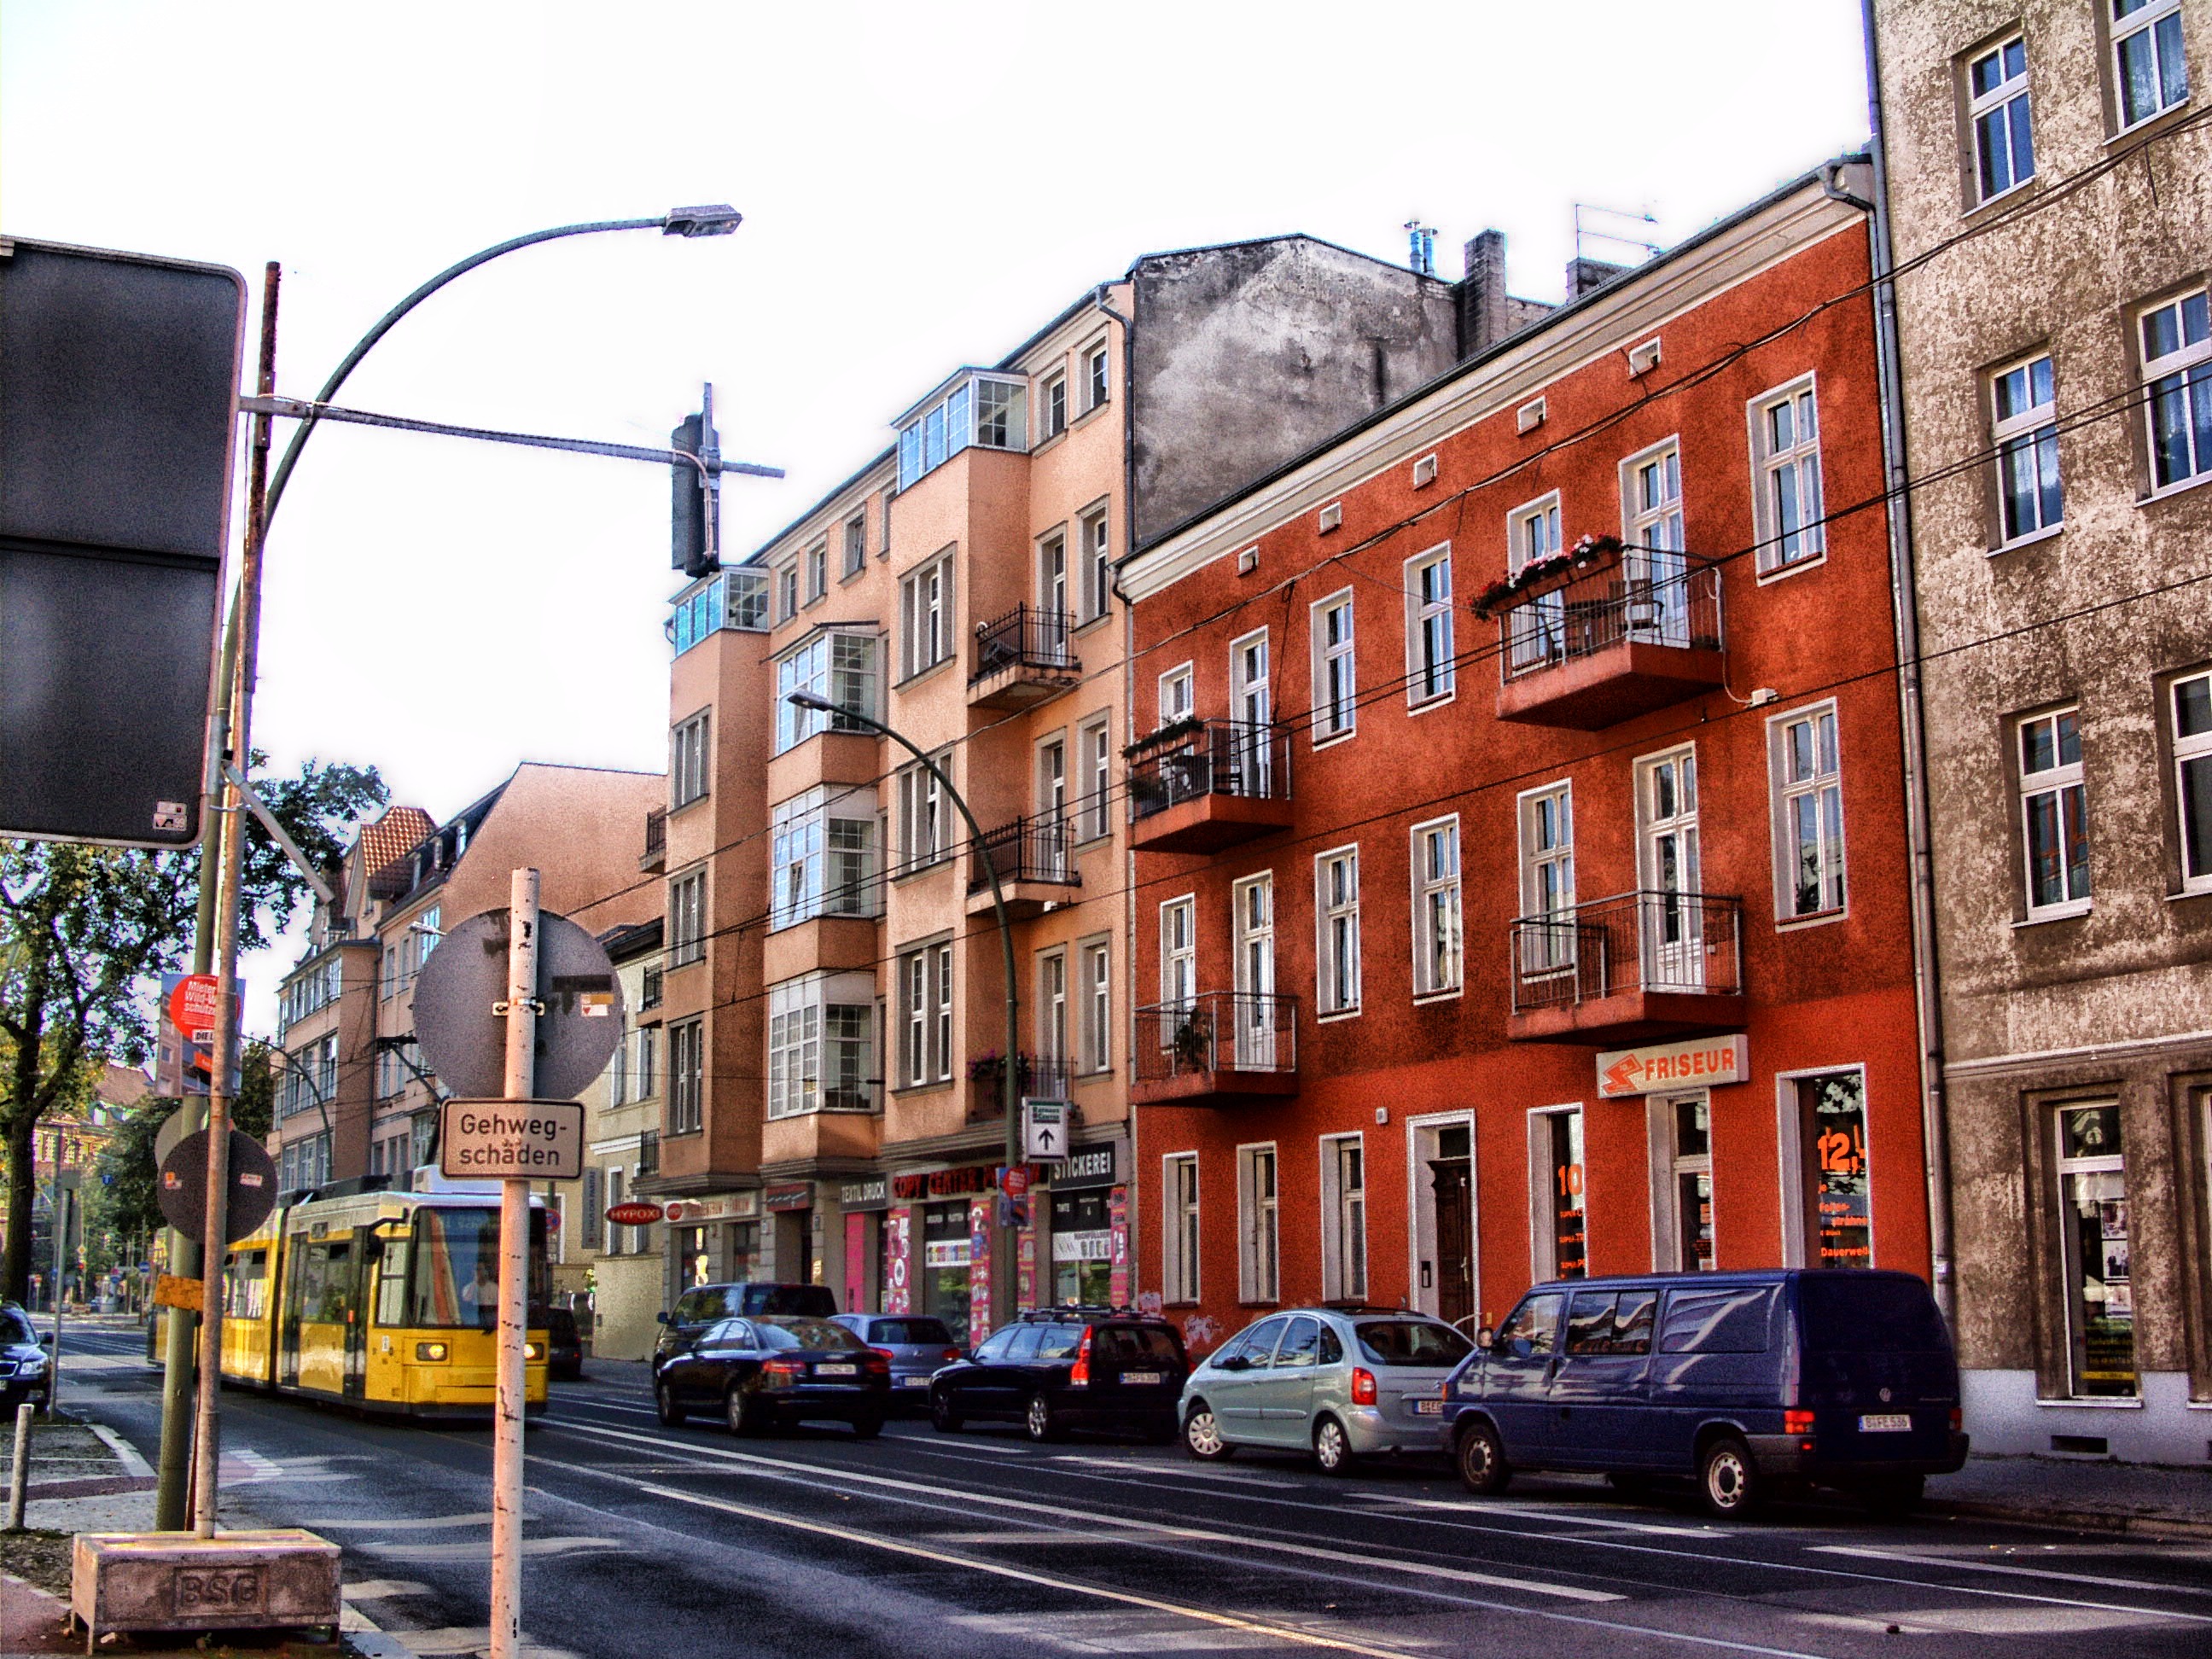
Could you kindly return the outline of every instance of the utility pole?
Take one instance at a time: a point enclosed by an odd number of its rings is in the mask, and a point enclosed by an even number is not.
[[[501,1181],[489,1632],[489,1659],[515,1659],[519,1653],[526,1395],[526,1347],[530,1182],[509,1176]],[[535,1087],[534,1055],[539,1007],[537,992],[540,876],[537,869],[517,869],[511,876],[507,988],[503,1012],[506,1017],[503,1097],[511,1101],[529,1101]]]

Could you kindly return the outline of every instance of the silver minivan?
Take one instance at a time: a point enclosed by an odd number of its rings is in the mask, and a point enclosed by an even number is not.
[[[1308,1451],[1325,1473],[1343,1473],[1358,1457],[1406,1449],[1434,1450],[1443,1412],[1445,1380],[1472,1348],[1467,1339],[1451,1327],[1419,1314],[1359,1306],[1321,1306],[1285,1311],[1263,1318],[1222,1345],[1192,1370],[1182,1392],[1179,1411],[1184,1447],[1194,1457],[1210,1461],[1227,1456],[1239,1445]]]

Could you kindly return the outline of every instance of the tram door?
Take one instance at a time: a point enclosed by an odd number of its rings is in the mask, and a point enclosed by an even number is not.
[[[305,1267],[309,1249],[303,1237],[297,1236],[287,1241],[283,1261],[283,1292],[277,1313],[277,1357],[275,1377],[279,1387],[297,1387],[300,1380],[301,1323],[306,1304]]]
[[[375,1230],[365,1225],[354,1230],[353,1246],[345,1262],[333,1264],[333,1272],[341,1277],[344,1326],[343,1397],[358,1401],[364,1396],[370,1291],[374,1279],[374,1257],[380,1253],[372,1245]]]

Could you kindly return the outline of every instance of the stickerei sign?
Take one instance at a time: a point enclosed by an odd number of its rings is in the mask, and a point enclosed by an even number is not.
[[[1604,1099],[1635,1097],[1680,1088],[1692,1089],[1742,1082],[1749,1077],[1747,1035],[1736,1033],[1599,1054],[1596,1061],[1598,1095]]]

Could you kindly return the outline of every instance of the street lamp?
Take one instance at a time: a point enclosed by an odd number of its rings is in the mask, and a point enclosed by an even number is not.
[[[988,880],[994,916],[1001,945],[1006,979],[1006,1042],[1001,1075],[1005,1121],[1004,1162],[1009,1171],[1023,1160],[1022,1126],[1019,1119],[1018,994],[1013,937],[995,864],[983,844],[983,832],[966,801],[940,766],[912,741],[884,723],[810,691],[794,690],[785,700],[793,706],[862,726],[903,747],[928,771],[965,822]],[[1009,1228],[1005,1261],[1007,1295],[1001,1304],[1010,1314],[1015,1310],[1015,1290],[1012,1281],[1017,1259]]]

